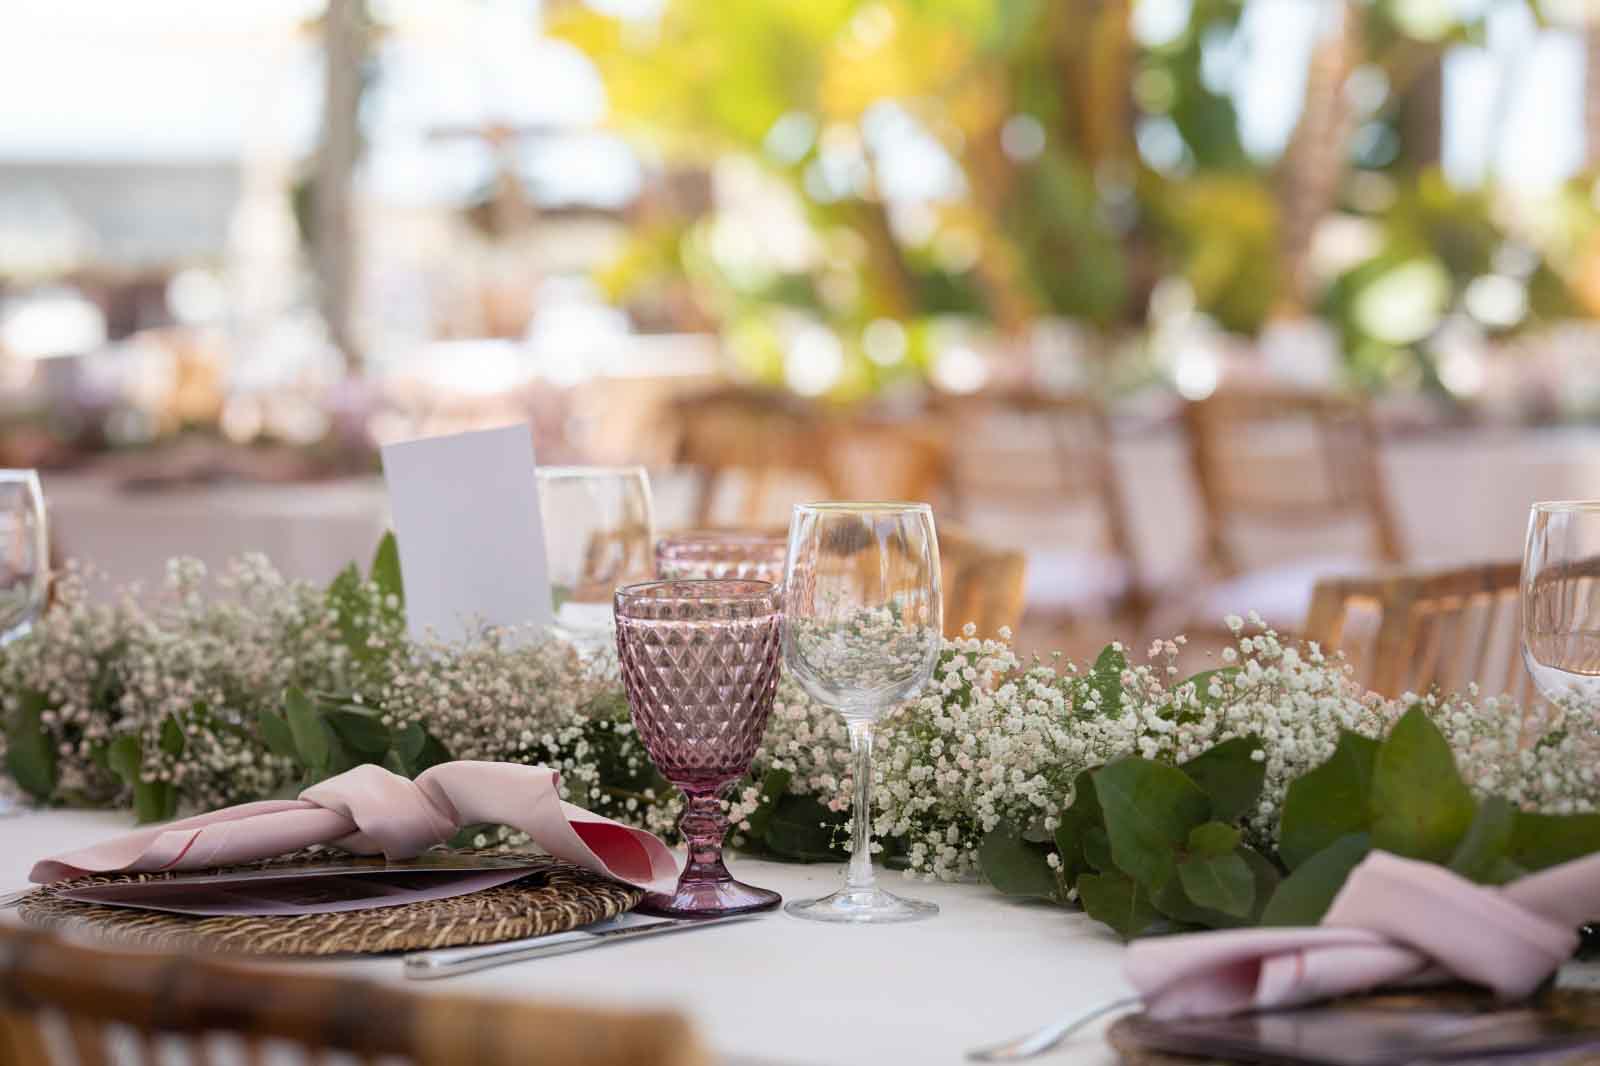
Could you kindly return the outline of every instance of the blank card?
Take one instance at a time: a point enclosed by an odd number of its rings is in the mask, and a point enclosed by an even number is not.
[[[382,451],[405,591],[408,628],[414,639],[431,632],[439,639],[461,640],[485,625],[505,626],[548,625],[552,620],[552,597],[548,578],[531,428],[527,424],[386,445]]]

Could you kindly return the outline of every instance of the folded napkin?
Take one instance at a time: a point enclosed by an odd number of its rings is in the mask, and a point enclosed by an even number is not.
[[[1485,986],[1507,1001],[1525,997],[1572,955],[1578,943],[1577,927],[1600,916],[1600,854],[1570,861],[1496,888],[1475,884],[1440,866],[1375,851],[1353,870],[1319,927],[1220,931],[1141,940],[1130,947],[1124,971],[1153,1017],[1167,1018],[1220,1015],[1301,1004],[1394,984],[1440,982],[1454,978]]]
[[[504,824],[527,833],[533,842],[552,855],[623,882],[658,891],[670,890],[677,875],[676,861],[667,846],[656,837],[560,800],[557,771],[542,767],[477,761],[456,761],[431,767],[413,781],[373,764],[359,766],[304,790],[298,799],[248,803],[133,832],[84,849],[39,861],[29,875],[34,883],[45,883],[92,873],[182,871],[246,863],[282,855],[313,844],[330,844],[358,854],[382,854],[391,859],[411,858],[454,835],[462,826],[478,823]]]

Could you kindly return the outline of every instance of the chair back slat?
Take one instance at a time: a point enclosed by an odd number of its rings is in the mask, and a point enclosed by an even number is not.
[[[77,1066],[109,1066],[112,1060],[108,1050],[108,1034],[104,1025],[92,1018],[81,1014],[72,1014],[67,1017],[67,1031]]]
[[[1434,689],[1457,691],[1477,682],[1486,695],[1508,695],[1524,700],[1531,691],[1520,656],[1519,587],[1520,563],[1509,562],[1434,572],[1389,572],[1366,577],[1336,578],[1318,582],[1308,620],[1307,636],[1329,650],[1342,650],[1357,668],[1357,676],[1370,688],[1388,697]],[[1358,634],[1352,630],[1363,620],[1367,623]]]
[[[1234,542],[1246,527],[1297,531],[1343,519],[1366,526],[1374,559],[1388,563],[1398,562],[1404,553],[1383,485],[1376,428],[1364,399],[1339,393],[1277,389],[1222,391],[1185,407],[1185,423],[1193,469],[1205,511],[1205,551],[1208,565],[1225,576],[1240,573],[1244,554]]]
[[[42,1025],[45,1017],[64,1014],[69,1042],[82,1066],[109,1060],[108,1034],[130,1030],[145,1062],[158,1062],[154,1038],[183,1037],[191,1062],[209,1062],[208,1035],[236,1034],[257,1061],[266,1042],[289,1042],[316,1059],[335,1051],[363,1062],[399,1056],[419,1066],[513,1066],[698,1066],[706,1055],[686,1021],[676,1013],[555,1007],[510,1000],[419,994],[399,987],[323,973],[283,973],[202,956],[112,950],[69,943],[42,931],[0,927],[0,1066],[39,1066],[52,1061]]]
[[[949,498],[953,481],[948,436],[937,421],[890,418],[859,412],[842,412],[771,391],[731,387],[680,397],[671,407],[677,431],[676,464],[696,470],[697,484],[691,511],[693,524],[703,528],[719,523],[753,526],[772,517],[770,506],[775,490],[783,484],[805,486],[804,499],[896,499],[934,501]],[[723,495],[738,481],[744,487],[732,516],[718,514]]]
[[[1022,614],[1026,562],[1022,552],[995,548],[985,545],[958,527],[946,524],[939,527],[939,544],[944,597],[944,628],[946,636],[956,637],[967,623],[974,623],[980,637],[994,637],[1002,627],[1018,628]]]
[[[1052,394],[1026,389],[992,391],[942,402],[962,443],[951,463],[958,498],[965,507],[1014,507],[1018,501],[1048,500],[1053,541],[1039,544],[1044,549],[1103,553],[1121,562],[1129,576],[1139,574],[1138,553],[1115,465],[1111,426],[1104,407],[1097,398],[1084,394]],[[1127,607],[1137,608],[1140,597],[1137,582],[1130,582]]]

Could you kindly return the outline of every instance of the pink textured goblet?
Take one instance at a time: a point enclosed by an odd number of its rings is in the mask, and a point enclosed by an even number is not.
[[[698,579],[745,578],[781,584],[787,549],[787,537],[750,530],[692,530],[663,537],[656,544],[656,563],[659,576],[665,579]]]
[[[722,790],[745,775],[762,737],[773,704],[781,654],[783,621],[778,590],[771,583],[751,580],[668,580],[622,587],[615,594],[618,652],[634,723],[656,768],[685,794],[686,804],[679,825],[687,847],[687,863],[673,894],[651,893],[640,907],[641,912],[678,917],[706,917],[772,909],[782,901],[777,893],[735,881],[722,860],[722,841],[729,826],[719,798]]]

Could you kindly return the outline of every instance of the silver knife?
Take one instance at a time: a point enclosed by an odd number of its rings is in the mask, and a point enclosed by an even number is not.
[[[409,953],[402,958],[405,977],[422,980],[454,976],[510,963],[568,953],[653,935],[728,923],[761,916],[753,913],[702,919],[649,918],[634,914],[626,914],[587,927],[566,932],[493,944]]]

